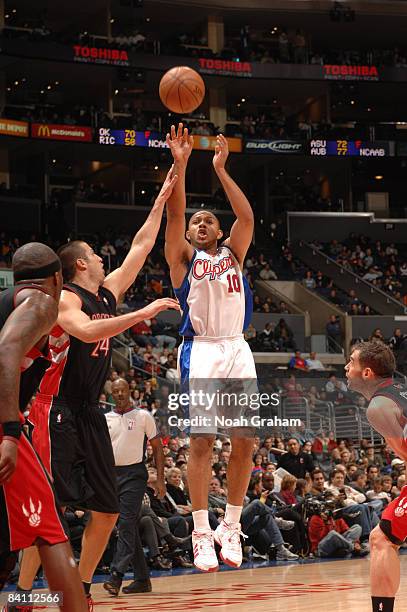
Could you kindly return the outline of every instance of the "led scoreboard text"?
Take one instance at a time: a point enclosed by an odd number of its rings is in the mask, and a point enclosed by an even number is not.
[[[343,140],[328,141],[324,140],[310,140],[310,154],[314,156],[348,156],[371,157],[384,157],[390,154],[388,143],[382,142],[370,142]]]
[[[116,130],[108,128],[99,128],[99,144],[111,145],[115,145],[136,146],[136,134],[135,130],[130,129]]]
[[[161,135],[155,132],[147,131],[143,132],[132,129],[122,129],[100,128],[98,132],[98,143],[104,145],[135,146],[153,148],[169,148],[165,140],[162,140]]]

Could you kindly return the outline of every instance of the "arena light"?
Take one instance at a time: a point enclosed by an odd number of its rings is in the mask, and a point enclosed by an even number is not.
[[[374,178],[377,180],[383,180],[384,178],[384,176],[382,175],[376,175]]]

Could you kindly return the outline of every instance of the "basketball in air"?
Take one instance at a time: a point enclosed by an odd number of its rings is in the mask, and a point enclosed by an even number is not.
[[[163,104],[170,110],[175,113],[180,114],[190,113],[200,106],[205,95],[205,86],[202,78],[196,71],[189,67],[185,66],[178,66],[167,71],[163,76],[160,82],[159,89],[160,98]]]

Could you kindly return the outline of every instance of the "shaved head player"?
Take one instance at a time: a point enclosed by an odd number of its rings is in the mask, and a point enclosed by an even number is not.
[[[243,331],[250,321],[252,303],[250,291],[242,274],[243,262],[252,239],[254,223],[253,213],[247,198],[226,171],[225,164],[228,157],[228,145],[225,136],[218,136],[213,163],[215,171],[224,189],[236,218],[231,229],[230,237],[218,244],[223,235],[218,218],[210,211],[200,210],[191,217],[186,233],[185,210],[185,173],[193,142],[180,123],[177,133],[173,125],[167,140],[172,152],[179,180],[167,205],[167,220],[165,254],[170,268],[171,280],[182,309],[183,316],[180,330],[183,340],[179,353],[179,365],[182,383],[191,389],[204,379],[208,386],[220,384],[221,390],[227,387],[226,379],[256,380],[256,372],[252,353],[243,336]],[[215,571],[219,568],[214,546],[214,540],[221,546],[221,556],[224,562],[233,567],[240,567],[242,560],[240,515],[252,468],[253,433],[231,430],[232,450],[227,472],[228,500],[224,519],[214,533],[210,527],[208,513],[208,492],[213,444],[215,437],[213,428],[204,428],[200,431],[191,430],[190,453],[188,465],[188,480],[193,512],[194,528],[192,536],[195,566],[204,571]]]
[[[79,574],[57,510],[52,486],[44,469],[22,429],[22,414],[50,362],[48,335],[57,320],[58,306],[62,285],[61,264],[56,254],[46,245],[39,243],[28,243],[17,250],[12,263],[15,286],[0,293],[0,370],[1,385],[0,404],[0,591],[14,566],[18,550],[36,544],[51,590],[63,592],[63,610],[84,612],[87,607]],[[14,594],[10,592],[8,602],[12,604]]]
[[[367,417],[370,423],[397,455],[407,462],[407,385],[393,381],[393,375],[396,367],[394,355],[390,347],[378,341],[360,343],[354,346],[348,363],[345,368],[349,388],[360,393],[368,400]],[[391,502],[382,513],[380,523],[370,534],[371,590],[373,612],[392,612],[396,595],[400,585],[400,564],[398,552],[399,548],[407,538],[407,485],[401,489],[400,496]]]
[[[119,510],[113,452],[105,417],[99,408],[99,397],[105,383],[111,363],[111,338],[142,320],[152,318],[167,308],[179,309],[177,302],[171,299],[158,299],[139,311],[116,317],[116,302],[132,284],[154,245],[159,229],[166,200],[171,194],[177,178],[171,169],[145,223],[135,236],[129,252],[121,266],[105,277],[102,260],[86,242],[72,241],[59,249],[65,285],[61,297],[57,326],[53,329],[50,339],[52,362],[40,384],[39,391],[29,417],[33,427],[33,444],[53,478],[58,497],[62,504],[91,510],[91,518],[84,531],[79,569],[91,607],[92,602],[89,595],[93,574],[107,544],[109,537],[118,517]],[[33,550],[24,555],[18,587],[30,589],[39,563]]]

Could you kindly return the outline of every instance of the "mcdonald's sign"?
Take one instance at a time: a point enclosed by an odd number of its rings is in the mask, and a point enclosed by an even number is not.
[[[57,140],[63,140],[87,142],[92,142],[92,128],[90,127],[65,125],[47,124],[41,124],[33,123],[31,126],[31,136],[35,138],[39,138]]]
[[[12,136],[23,137],[28,137],[28,124],[27,122],[11,120],[2,118],[0,121],[0,134]]]

